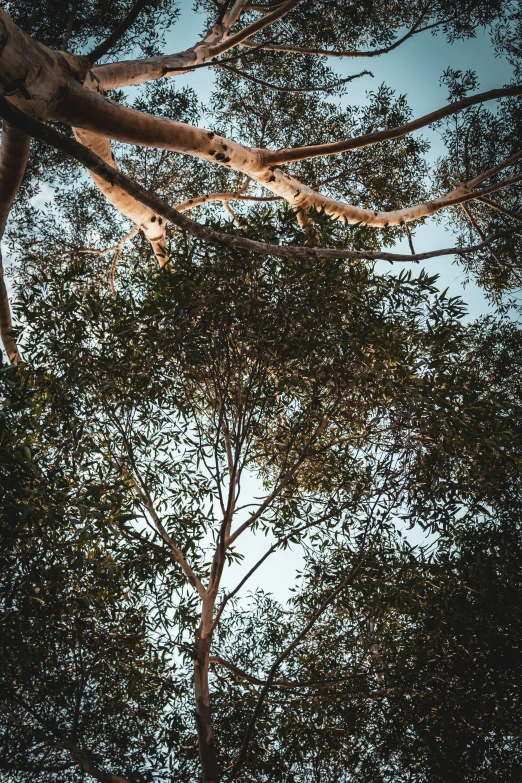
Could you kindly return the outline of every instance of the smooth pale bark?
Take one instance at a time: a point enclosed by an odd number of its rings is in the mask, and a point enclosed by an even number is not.
[[[238,19],[247,4],[244,0],[237,0],[225,16],[221,24],[215,25],[202,41],[186,51],[177,54],[160,56],[146,59],[119,62],[93,67],[88,76],[94,89],[104,90],[134,85],[164,77],[174,76],[189,71],[196,66],[200,65],[233,48],[257,32],[283,17],[302,0],[289,0],[279,8],[235,34],[228,37],[228,32]]]
[[[133,222],[137,228],[141,230],[149,241],[161,267],[167,263],[169,259],[166,247],[165,224],[164,218],[151,210],[120,188],[107,182],[91,172],[92,179],[103,194],[114,207],[123,215]],[[110,166],[119,169],[114,157],[109,139],[90,132],[74,128],[74,134],[77,140],[88,148]]]
[[[263,149],[251,149],[208,131],[190,125],[148,115],[117,105],[73,80],[71,72],[58,67],[51,69],[46,59],[46,79],[53,84],[46,89],[53,100],[47,108],[47,114],[79,129],[129,143],[166,149],[190,155],[231,168],[257,181],[277,196],[283,198],[301,214],[311,207],[323,210],[336,219],[378,227],[398,225],[425,217],[453,203],[452,199],[463,191],[459,188],[442,198],[396,211],[382,212],[358,208],[324,196],[291,177],[272,164],[280,158],[300,159],[321,154],[332,154],[404,135],[424,125],[485,100],[522,94],[522,86],[494,90],[464,99],[400,127],[338,143],[274,152]],[[27,69],[29,76],[9,97],[12,102],[24,111],[32,96],[38,105],[40,98],[35,92],[38,80],[34,76],[34,69]],[[22,33],[26,59],[33,49],[38,55],[41,50]],[[3,51],[0,55],[0,84],[8,64]],[[8,16],[1,14],[0,23]]]
[[[83,81],[89,66],[87,58],[54,51],[33,40],[18,27],[4,11],[0,9],[0,93],[9,97],[9,100],[29,115],[44,121],[53,116],[53,110],[67,84],[76,81]]]
[[[3,236],[8,215],[19,188],[25,172],[29,151],[30,137],[11,124],[3,122],[2,141],[0,153],[0,241]],[[0,335],[9,360],[14,363],[19,363],[19,355],[15,339],[12,334],[12,319],[8,295],[5,283],[1,251],[0,252]]]
[[[255,196],[243,195],[236,191],[227,191],[223,192],[216,192],[204,195],[194,197],[183,202],[178,203],[173,207],[179,212],[184,212],[193,208],[204,205],[211,202],[245,201],[260,202],[271,202],[280,199],[276,196]]]
[[[194,689],[196,708],[195,712],[199,751],[204,783],[219,783],[219,773],[215,743],[212,725],[212,718],[209,685],[209,667],[210,649],[212,636],[203,637],[200,630],[196,643],[194,666]]]
[[[420,261],[452,254],[463,255],[483,249],[484,243],[466,247],[454,247],[410,255],[377,251],[342,250],[334,248],[317,248],[297,246],[277,245],[249,239],[239,235],[225,234],[191,220],[168,205],[152,193],[104,162],[84,146],[21,112],[8,101],[0,96],[0,115],[29,134],[61,150],[107,181],[120,187],[181,229],[204,241],[214,245],[222,245],[281,258],[307,258],[360,259],[408,262]],[[463,203],[500,190],[509,185],[522,180],[522,174],[483,189],[466,193],[454,197],[451,204]],[[488,238],[489,242],[513,232],[506,231]]]
[[[431,215],[444,208],[469,199],[469,191],[465,184],[436,199],[394,211],[376,211],[342,203],[319,193],[276,167],[268,167],[266,161],[271,159],[271,153],[263,149],[249,148],[200,128],[162,118],[158,118],[114,104],[99,95],[78,86],[69,90],[56,110],[59,119],[74,126],[86,128],[123,142],[165,149],[187,154],[221,165],[242,173],[284,199],[300,213],[312,207],[323,210],[330,216],[348,223],[360,223],[373,227],[399,226]],[[522,94],[522,86],[483,94],[491,98],[504,94]],[[432,114],[445,115],[457,110],[453,105]],[[467,105],[479,102],[477,95],[465,100]],[[403,130],[420,122],[420,120],[403,127],[402,135],[409,131]],[[397,129],[392,130],[398,135]]]

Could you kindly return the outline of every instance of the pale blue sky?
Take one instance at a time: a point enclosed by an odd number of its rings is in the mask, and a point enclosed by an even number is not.
[[[477,30],[477,38],[449,45],[442,36],[432,36],[429,32],[417,35],[389,54],[366,60],[330,59],[329,64],[343,77],[360,71],[362,67],[373,72],[374,78],[364,77],[353,82],[343,102],[361,104],[367,100],[366,93],[384,82],[401,94],[405,94],[415,116],[423,115],[447,103],[447,90],[439,85],[442,73],[450,64],[454,69],[475,70],[479,77],[482,91],[502,86],[510,80],[512,70],[505,58],[494,56],[487,31]],[[468,304],[469,317],[473,320],[488,308],[481,290],[472,283],[463,288],[463,273],[461,268],[453,264],[452,256],[430,261],[426,266],[430,273],[439,273],[441,287],[448,287],[450,295],[461,295]],[[205,16],[193,13],[191,0],[180,0],[181,14],[168,39],[168,50],[173,52],[187,48],[200,39],[205,29]],[[416,232],[415,249],[419,252],[452,245],[452,236],[432,220]],[[191,86],[203,102],[207,101],[212,91],[213,73],[211,68],[203,68],[176,79],[178,84]],[[437,133],[424,128],[420,134],[429,139],[432,146],[430,157],[433,161],[444,149]],[[405,242],[400,249],[406,253],[410,250]],[[388,271],[390,265],[384,263],[378,268]],[[412,267],[408,265],[395,265],[397,271],[402,266]]]
[[[491,48],[488,33],[479,30],[475,39],[448,45],[442,37],[427,33],[416,36],[391,53],[364,62],[364,67],[373,72],[374,78],[364,77],[353,82],[344,101],[360,104],[367,100],[366,93],[384,82],[406,96],[415,116],[423,115],[447,103],[447,90],[439,85],[442,73],[450,64],[454,69],[475,70],[479,77],[482,91],[498,87],[508,82],[511,76],[510,66],[504,58],[496,58]],[[244,592],[261,586],[275,594],[281,601],[290,596],[289,589],[296,584],[296,571],[301,569],[303,562],[299,548],[273,554],[253,577]],[[468,305],[469,318],[473,320],[487,310],[487,304],[479,288],[470,282],[464,289],[462,269],[452,263],[452,256],[427,262],[426,267],[430,273],[439,273],[441,288],[449,287],[449,295],[461,295]],[[199,40],[204,30],[205,18],[193,13],[190,0],[182,0],[180,18],[169,37],[168,46],[169,51],[183,50]],[[239,549],[246,555],[243,565],[232,566],[224,575],[224,586],[232,588],[273,542],[268,538],[247,533],[238,541]],[[415,247],[419,252],[452,245],[452,236],[432,220],[418,231],[415,238]],[[177,84],[191,86],[204,103],[212,92],[212,69],[202,68],[177,79]],[[329,64],[343,77],[361,71],[361,61],[332,59]],[[445,151],[437,132],[424,129],[421,134],[430,140],[432,147],[429,159],[434,160]],[[254,479],[245,481],[244,494],[251,497],[262,493]],[[426,539],[422,534],[409,533],[412,544]],[[382,271],[389,271],[389,265],[382,263]],[[403,245],[403,252],[409,253],[408,245]],[[394,269],[399,270],[402,265],[396,265]]]
[[[395,51],[381,57],[364,61],[363,67],[374,72],[374,78],[364,77],[352,83],[344,101],[360,104],[367,100],[366,93],[384,82],[406,96],[415,116],[422,115],[445,104],[447,100],[446,89],[440,86],[440,75],[449,65],[457,69],[473,69],[477,71],[483,90],[498,87],[510,80],[511,71],[504,58],[496,58],[491,50],[488,34],[478,30],[476,39],[449,45],[441,38],[425,33],[411,39]],[[287,550],[273,555],[257,573],[248,585],[251,590],[260,585],[273,592],[281,601],[288,597],[290,587],[295,584],[296,571],[303,565],[299,550]],[[485,311],[487,306],[480,290],[470,283],[464,291],[462,284],[463,274],[460,268],[452,264],[451,257],[430,261],[425,267],[432,273],[439,273],[441,288],[449,287],[451,295],[461,295],[468,304],[470,318],[475,318]],[[168,38],[166,52],[181,51],[191,46],[200,39],[205,29],[205,18],[192,11],[192,0],[181,0],[181,13]],[[233,566],[224,574],[224,586],[231,588],[272,543],[270,538],[246,533],[238,542],[246,558],[243,566]],[[187,85],[192,87],[204,104],[213,90],[213,68],[201,68],[182,77],[175,77],[178,88]],[[452,237],[432,220],[416,234],[415,247],[419,251],[452,245]],[[329,64],[343,77],[361,71],[361,61],[332,59]],[[249,498],[264,494],[253,476],[244,481],[244,503]],[[425,129],[421,133],[432,142],[431,161],[444,151],[437,133]],[[38,206],[52,196],[52,192],[43,191],[38,198]],[[390,270],[389,264],[382,264],[382,271]],[[403,251],[409,253],[408,246],[403,246]],[[396,265],[394,269],[399,270],[401,265]]]

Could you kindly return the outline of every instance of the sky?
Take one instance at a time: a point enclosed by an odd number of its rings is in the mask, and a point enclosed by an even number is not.
[[[364,77],[351,83],[348,93],[343,101],[361,104],[367,101],[367,92],[385,83],[393,87],[398,93],[406,95],[414,117],[420,116],[447,104],[447,89],[439,84],[442,73],[449,66],[455,69],[476,71],[480,81],[480,89],[484,91],[502,86],[511,79],[511,69],[507,61],[492,52],[488,33],[478,29],[476,38],[448,45],[442,37],[433,36],[428,32],[414,37],[394,51],[380,57],[364,61],[364,68],[372,71],[374,78]],[[299,549],[288,549],[273,554],[250,581],[244,592],[259,586],[272,592],[283,602],[291,596],[290,589],[296,585],[296,572],[302,569],[303,561]],[[461,268],[453,264],[452,256],[431,260],[425,267],[431,274],[438,273],[440,288],[448,288],[449,296],[461,296],[467,304],[469,320],[473,320],[488,311],[488,305],[480,289],[471,282],[464,287],[464,275]],[[191,0],[182,0],[180,17],[168,39],[168,50],[174,52],[188,48],[201,38],[205,28],[205,19],[193,12]],[[246,557],[242,564],[230,566],[224,575],[224,586],[231,589],[272,544],[269,538],[246,533],[237,543]],[[453,245],[452,235],[432,220],[416,232],[415,249],[420,252]],[[191,86],[203,102],[207,101],[212,91],[212,69],[202,68],[177,79],[178,86]],[[361,71],[361,60],[331,58],[329,64],[342,77]],[[445,151],[437,132],[424,129],[420,133],[431,142],[430,160],[434,160]],[[251,476],[243,485],[244,497],[261,495],[261,488]],[[424,539],[418,530],[408,534],[411,543],[420,543]],[[398,272],[404,265],[411,270],[411,264],[396,264],[393,269]],[[388,272],[390,268],[384,261],[377,269]],[[409,247],[405,244],[399,250],[408,254]]]
[[[415,116],[423,115],[447,103],[446,89],[440,86],[440,76],[449,65],[456,69],[475,70],[479,77],[482,90],[499,87],[509,81],[512,72],[506,60],[495,56],[491,49],[487,32],[479,30],[475,39],[448,45],[443,38],[433,36],[428,32],[414,37],[394,51],[380,57],[365,61],[363,67],[373,71],[374,77],[363,77],[352,82],[343,102],[360,104],[368,101],[367,92],[375,89],[383,82],[391,86],[400,94],[405,94]],[[288,599],[290,587],[295,584],[296,572],[303,566],[299,550],[286,550],[271,556],[250,582],[250,590],[260,585],[271,590],[282,600]],[[463,270],[452,263],[452,257],[431,260],[426,267],[430,273],[439,273],[441,288],[449,288],[449,295],[460,296],[467,302],[469,318],[473,320],[488,310],[488,306],[480,290],[471,283],[464,288]],[[180,17],[167,38],[166,52],[181,51],[195,44],[205,32],[205,17],[192,11],[192,0],[180,0]],[[232,566],[224,576],[225,587],[232,588],[245,572],[268,548],[272,542],[266,537],[245,533],[240,540],[240,549],[245,553],[245,560],[241,566]],[[453,245],[452,236],[432,220],[418,230],[415,237],[415,247],[418,252]],[[204,104],[208,101],[213,87],[213,68],[202,68],[183,76],[175,77],[178,87],[191,86]],[[341,78],[361,71],[361,60],[331,58],[329,62]],[[264,493],[251,475],[244,482],[242,503]],[[421,133],[430,140],[432,147],[430,155],[432,161],[444,151],[437,132],[423,129]],[[40,207],[52,194],[45,190],[36,200]],[[391,267],[383,262],[378,269],[388,272]],[[406,245],[399,248],[406,253],[410,252]],[[403,265],[397,264],[393,270],[398,272]]]
[[[482,91],[505,85],[511,78],[511,69],[505,57],[494,57],[487,31],[478,30],[476,38],[450,45],[440,36],[432,36],[429,31],[411,38],[397,49],[383,56],[366,60],[330,58],[329,64],[342,78],[361,71],[361,67],[370,70],[375,76],[360,78],[351,83],[343,102],[361,104],[367,102],[367,92],[374,90],[383,82],[393,87],[397,93],[406,95],[414,117],[421,116],[446,104],[448,99],[446,88],[440,85],[440,76],[449,65],[456,69],[477,71]],[[432,260],[427,268],[430,273],[439,273],[441,288],[449,288],[448,295],[462,296],[468,306],[469,318],[474,320],[489,308],[480,289],[472,283],[463,288],[464,276],[462,270],[452,263],[452,256]],[[180,16],[167,41],[167,49],[173,52],[185,49],[197,42],[205,32],[205,17],[192,11],[192,0],[180,0]],[[421,252],[453,245],[451,235],[432,220],[416,231],[415,250]],[[203,102],[207,101],[212,91],[212,68],[202,68],[176,79],[180,87],[186,85],[192,87]],[[418,133],[432,143],[431,160],[435,159],[445,151],[437,132],[424,129]],[[377,270],[388,271],[390,265],[382,261]],[[409,253],[409,246],[405,243],[396,251]],[[397,271],[405,266],[411,270],[411,264],[396,264]]]

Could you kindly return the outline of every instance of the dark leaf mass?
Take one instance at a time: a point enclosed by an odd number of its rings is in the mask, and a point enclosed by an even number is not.
[[[521,11],[517,0],[446,0],[196,1],[195,10],[207,30],[178,54],[167,54],[171,31],[190,6],[170,0],[7,1],[0,12],[0,235],[9,273],[0,266],[0,330],[7,357],[0,366],[0,773],[6,783],[441,783],[516,783],[522,776],[522,575],[522,332],[519,328],[522,218]],[[385,56],[433,34],[453,46],[480,33],[512,67],[511,83],[483,91],[475,73],[448,66],[441,77],[448,101],[419,118],[392,85],[373,86],[362,106],[350,101],[350,81],[372,75],[360,60]],[[463,300],[442,291],[429,263],[448,254],[488,298],[489,313],[470,323]],[[423,249],[419,237],[433,214],[453,232],[444,249]],[[198,68],[213,81],[208,102],[175,79]],[[446,150],[435,162],[424,130],[437,130]],[[357,60],[341,75],[335,57]]]

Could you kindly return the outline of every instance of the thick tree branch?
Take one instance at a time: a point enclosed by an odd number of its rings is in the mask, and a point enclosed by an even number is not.
[[[21,97],[19,88],[10,100],[25,110],[28,103],[31,113],[39,110],[35,91],[45,83],[50,100],[44,104],[46,114],[52,106],[52,116],[78,129],[128,143],[166,149],[191,155],[230,168],[257,181],[273,193],[283,198],[298,212],[305,213],[312,207],[323,210],[335,219],[377,227],[399,225],[428,216],[439,210],[468,199],[463,187],[430,202],[388,212],[379,212],[342,203],[322,195],[286,174],[276,166],[268,166],[268,162],[281,154],[263,149],[251,149],[207,131],[186,124],[152,116],[117,105],[74,81],[61,66],[51,70],[48,60],[43,58],[41,68],[31,70],[23,84],[29,98]],[[485,99],[522,93],[522,86],[515,86],[470,97],[403,126],[339,143],[343,147],[356,147],[406,133],[423,124]],[[306,158],[311,151],[330,154],[340,149],[337,144],[303,148]],[[5,68],[9,77],[10,61],[5,49],[0,54],[0,75]],[[0,13],[0,20],[8,32],[14,26],[5,14]],[[35,63],[39,56],[36,46],[24,38],[23,46],[34,47]],[[12,32],[13,43],[22,34],[15,25]],[[484,189],[476,195],[487,195],[495,190]],[[505,180],[500,187],[513,184],[514,180]],[[292,150],[293,155],[304,156],[297,150]]]
[[[2,132],[2,140],[0,152],[0,241],[3,236],[8,215],[21,183],[24,175],[29,153],[30,137],[16,127],[4,121]],[[5,350],[10,361],[16,364],[20,359],[16,342],[12,334],[12,320],[9,299],[5,282],[1,250],[0,251],[0,333]]]
[[[87,89],[73,86],[63,97],[55,111],[57,118],[65,122],[123,142],[166,149],[187,154],[228,167],[250,177],[292,205],[296,211],[306,212],[311,207],[322,210],[336,219],[378,227],[403,224],[431,215],[444,208],[468,199],[465,184],[450,193],[429,202],[393,211],[383,212],[352,206],[320,194],[275,166],[267,166],[267,162],[276,154],[264,149],[251,149],[215,134],[190,125],[148,115],[112,103]],[[480,98],[512,94],[522,94],[522,86],[480,94]],[[375,143],[384,135],[397,135],[397,129],[371,134]],[[348,142],[352,146],[361,146],[366,136]],[[418,122],[414,122],[401,127],[400,136]],[[446,107],[426,117],[447,113],[450,109]],[[466,101],[466,105],[478,101],[478,95]],[[455,106],[462,108],[463,102],[449,106],[452,114]],[[486,189],[480,196],[493,192]],[[331,145],[323,145],[321,149],[329,149]],[[501,187],[512,183],[505,180]]]
[[[522,86],[517,85],[508,87],[496,89],[474,95],[452,103],[403,125],[371,133],[348,140],[318,145],[313,145],[297,148],[282,149],[275,152],[268,152],[265,157],[265,163],[272,166],[328,155],[333,155],[361,148],[382,142],[399,138],[461,111],[469,107],[488,101],[506,97],[514,97],[522,95]]]
[[[180,53],[139,60],[125,61],[94,67],[90,72],[89,77],[95,89],[104,90],[137,84],[186,72],[196,65],[201,64],[233,48],[257,32],[283,17],[303,0],[289,0],[272,12],[233,35],[228,36],[228,31],[237,20],[246,5],[245,0],[236,0],[232,10],[225,15],[222,23],[214,26],[203,40],[190,49]]]
[[[139,201],[129,195],[126,191],[111,184],[91,172],[93,180],[99,189],[112,205],[123,215],[133,222],[138,230],[142,231],[144,235],[149,241],[160,266],[168,265],[169,259],[166,245],[165,224],[161,215],[153,213]],[[112,151],[110,140],[100,135],[83,130],[73,128],[76,139],[88,148],[109,165],[119,169]]]
[[[462,186],[469,190],[474,189],[483,182],[488,179],[504,170],[522,158],[522,150],[520,150],[502,161],[502,162],[472,178],[464,183],[458,183],[457,188],[462,187]]]
[[[179,213],[160,199],[103,161],[84,146],[30,117],[13,106],[4,98],[0,96],[0,115],[30,135],[43,141],[64,152],[106,181],[119,187],[181,229],[210,244],[227,246],[267,255],[273,255],[278,257],[383,260],[391,262],[405,262],[420,261],[447,255],[464,255],[484,248],[484,243],[467,247],[454,247],[417,254],[415,256],[377,251],[364,251],[296,246],[281,246],[249,239],[245,237],[223,233],[202,225]],[[522,180],[522,174],[478,191],[459,195],[438,205],[434,202],[430,202],[431,214],[444,207],[466,202],[499,190]],[[513,231],[498,233],[487,240],[492,241]]]

